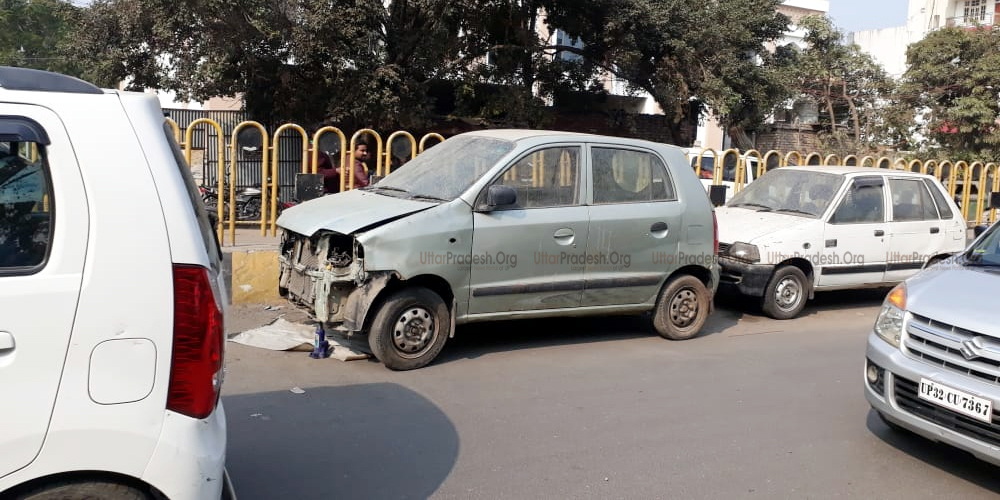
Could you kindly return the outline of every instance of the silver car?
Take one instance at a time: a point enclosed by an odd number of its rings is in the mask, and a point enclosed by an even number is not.
[[[698,334],[707,319],[718,283],[717,234],[713,207],[680,148],[638,140],[536,130],[494,130],[457,135],[431,148],[372,186],[316,199],[284,211],[277,223],[284,232],[280,260],[280,294],[309,311],[323,331],[368,342],[350,342],[367,349],[390,369],[405,370],[425,366],[438,355],[457,325],[479,321],[562,316],[649,313],[656,332],[669,339],[688,339]]]
[[[991,294],[1000,284],[1000,226],[995,225],[981,235],[963,252],[925,270],[896,287],[887,297],[868,340],[865,391],[868,402],[891,428],[907,429],[929,439],[949,444],[965,450],[986,461],[1000,466],[1000,367],[1000,327],[997,322],[995,295]]]

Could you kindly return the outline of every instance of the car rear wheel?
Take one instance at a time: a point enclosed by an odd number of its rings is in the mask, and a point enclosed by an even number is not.
[[[696,277],[689,275],[683,275],[675,278],[668,282],[658,298],[652,321],[653,326],[659,335],[670,340],[685,340],[695,337],[701,330],[707,320],[711,306],[709,293],[704,283]]]
[[[420,368],[428,364],[439,354],[450,335],[451,321],[450,312],[444,300],[437,293],[425,288],[415,287],[401,290],[393,293],[384,301],[376,314],[368,334],[371,353],[387,367],[394,370],[410,370]]]
[[[22,500],[89,500],[93,499],[110,500],[146,500],[151,498],[146,492],[127,485],[101,481],[87,481],[85,482],[76,482],[52,484],[29,492],[23,495],[13,497]]]
[[[804,273],[797,267],[788,265],[778,268],[772,276],[765,290],[761,305],[764,312],[769,316],[775,319],[790,319],[798,316],[805,307],[808,296],[808,281]]]

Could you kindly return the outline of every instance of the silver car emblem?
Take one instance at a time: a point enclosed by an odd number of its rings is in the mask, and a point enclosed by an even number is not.
[[[968,360],[972,360],[980,357],[979,355],[979,351],[982,347],[980,337],[975,338],[964,341],[960,349],[961,354]]]

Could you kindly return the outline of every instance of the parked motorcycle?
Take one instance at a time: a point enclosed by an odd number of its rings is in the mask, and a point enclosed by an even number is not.
[[[236,192],[235,200],[236,221],[259,221],[261,218],[261,196],[262,192],[259,185],[244,188]],[[203,201],[206,207],[210,212],[215,213],[218,208],[219,193],[217,188],[213,186],[200,186]],[[225,188],[227,191],[223,196],[223,210],[224,218],[228,219],[230,212],[230,204],[228,200],[228,184]]]

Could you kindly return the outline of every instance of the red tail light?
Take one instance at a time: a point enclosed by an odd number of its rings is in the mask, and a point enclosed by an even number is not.
[[[718,255],[719,251],[719,235],[717,219],[716,213],[713,209],[712,215],[713,213],[713,228],[714,238],[713,236],[714,244],[714,255]]]
[[[198,266],[174,265],[173,270],[174,300],[174,333],[170,379],[167,402],[167,409],[198,419],[207,418],[215,409],[221,391],[224,347],[225,338],[223,314],[216,302],[207,269]]]

